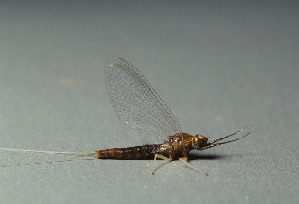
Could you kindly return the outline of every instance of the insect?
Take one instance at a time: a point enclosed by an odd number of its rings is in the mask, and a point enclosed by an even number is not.
[[[224,144],[236,141],[249,135],[250,132],[239,138],[223,142],[218,142],[224,139],[231,137],[244,130],[244,128],[230,135],[208,142],[209,139],[199,134],[194,136],[182,132],[181,127],[177,120],[156,92],[137,68],[124,58],[115,57],[106,63],[106,87],[109,98],[117,116],[126,129],[130,129],[137,130],[142,140],[147,142],[151,139],[158,141],[165,141],[161,144],[154,144],[139,146],[124,148],[117,148],[95,151],[95,154],[98,159],[123,159],[127,160],[142,159],[154,159],[152,174],[155,174],[155,162],[157,158],[169,161],[176,159],[183,161],[187,165],[196,171],[202,174],[207,175],[188,163],[188,155],[191,150],[195,149],[200,151]]]
[[[144,143],[149,143],[145,145],[125,148],[116,148],[94,151],[93,153],[83,154],[71,152],[59,152],[15,149],[5,148],[0,148],[0,150],[18,151],[35,152],[57,154],[79,154],[78,156],[67,159],[55,161],[35,162],[13,165],[0,165],[1,167],[28,165],[34,164],[49,163],[71,160],[82,157],[95,156],[99,159],[110,159],[129,160],[154,159],[152,174],[155,174],[155,162],[157,158],[170,161],[177,159],[183,162],[196,171],[204,175],[209,175],[200,171],[188,163],[188,155],[191,150],[195,149],[200,151],[224,144],[236,141],[249,135],[250,132],[241,137],[231,140],[223,142],[218,142],[233,136],[241,132],[248,127],[248,126],[229,135],[209,142],[207,138],[199,134],[194,136],[182,132],[181,126],[170,110],[165,104],[156,92],[137,68],[124,58],[114,57],[107,62],[105,72],[106,76],[105,78],[107,94],[118,118],[127,130],[136,130]],[[158,141],[164,142],[160,144],[154,144]]]

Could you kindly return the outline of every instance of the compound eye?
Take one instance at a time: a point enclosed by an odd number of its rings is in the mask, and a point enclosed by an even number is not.
[[[196,135],[200,140],[205,139],[205,137],[199,134],[197,135]]]

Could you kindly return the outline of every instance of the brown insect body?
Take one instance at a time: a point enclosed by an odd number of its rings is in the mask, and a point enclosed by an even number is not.
[[[200,148],[207,146],[208,139],[200,135],[192,136],[186,133],[178,134],[173,136],[169,137],[169,140],[164,142],[164,144],[158,144],[138,146],[125,148],[117,148],[95,151],[96,157],[100,159],[112,159],[127,160],[150,159],[154,158],[155,154],[159,154],[164,156],[170,158],[171,160],[176,159],[183,157],[187,157],[189,152],[193,149],[197,149],[200,150]]]

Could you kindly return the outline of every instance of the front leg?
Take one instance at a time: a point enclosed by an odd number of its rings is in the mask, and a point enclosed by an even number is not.
[[[183,162],[190,167],[193,168],[193,169],[201,174],[208,176],[208,174],[206,174],[200,171],[196,168],[192,166],[192,165],[188,163],[188,157],[182,157],[178,159]]]
[[[152,174],[154,175],[155,169],[154,168],[156,159],[158,158],[169,161],[169,162],[173,160],[173,158],[171,157],[169,158],[159,154],[155,154],[153,166]]]

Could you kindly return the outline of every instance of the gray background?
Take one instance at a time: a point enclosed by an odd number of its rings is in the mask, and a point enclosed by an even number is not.
[[[227,135],[249,124],[254,124],[252,135],[240,141],[201,152],[194,151],[191,164],[211,176],[207,177],[195,172],[178,161],[168,163],[158,160],[158,169],[155,176],[151,175],[152,161],[122,161],[87,159],[56,163],[4,168],[0,168],[0,203],[166,203],[298,203],[298,165],[299,99],[299,70],[298,66],[299,6],[295,1],[114,1],[0,1],[0,147],[60,151],[89,152],[106,148],[142,145],[138,134],[126,132],[118,121],[105,92],[104,77],[104,65],[109,56],[119,56],[127,58],[140,69],[180,122],[184,130],[191,134],[200,133],[212,139]],[[71,156],[0,151],[0,164],[6,164],[63,159]]]

